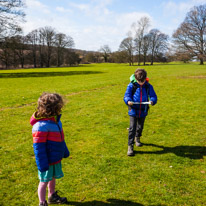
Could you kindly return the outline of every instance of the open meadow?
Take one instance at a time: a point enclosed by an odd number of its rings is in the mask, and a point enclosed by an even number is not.
[[[178,205],[189,206],[206,205],[206,65],[172,63],[168,64],[156,64],[152,66],[145,66],[139,67],[146,69],[151,83],[154,87],[158,97],[158,104],[150,108],[149,114],[146,119],[142,140],[144,147],[134,147],[135,157],[127,157],[127,149],[129,118],[127,106],[123,103],[123,97],[131,75],[137,67],[124,64],[90,64],[77,67],[13,70],[0,70],[0,156],[1,160],[0,175],[0,205],[5,206],[33,206],[38,205],[37,187],[39,182],[32,144],[31,126],[28,121],[35,110],[38,97],[44,92],[56,92],[62,94],[67,102],[63,110],[62,121],[67,145],[71,153],[70,157],[62,161],[63,169],[65,177],[58,181],[56,188],[60,191],[60,195],[66,196],[68,200],[67,205],[76,206],[174,206]]]

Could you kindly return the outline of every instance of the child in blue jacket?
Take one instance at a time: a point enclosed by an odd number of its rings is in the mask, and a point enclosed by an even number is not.
[[[43,93],[38,100],[38,106],[37,111],[32,116],[29,123],[33,126],[32,130],[33,140],[33,145],[37,167],[38,167],[38,174],[40,181],[38,188],[39,206],[47,206],[46,195],[46,189],[48,185],[48,204],[62,204],[67,201],[67,197],[60,197],[55,190],[56,179],[63,177],[61,162],[62,158],[65,158],[69,156],[69,151],[67,147],[64,139],[64,135],[60,119],[61,115],[61,110],[64,104],[62,98],[59,94],[53,93]]]
[[[130,83],[127,87],[124,97],[124,101],[128,106],[129,110],[128,113],[130,117],[130,123],[128,139],[128,150],[127,155],[129,156],[133,156],[134,154],[133,147],[134,141],[136,142],[136,146],[142,146],[141,141],[140,143],[140,138],[142,135],[144,124],[145,119],[148,113],[149,105],[150,104],[154,106],[157,102],[157,97],[152,85],[148,83],[147,72],[143,69],[137,69],[134,74],[130,77]],[[149,104],[145,104],[145,102],[149,103]]]

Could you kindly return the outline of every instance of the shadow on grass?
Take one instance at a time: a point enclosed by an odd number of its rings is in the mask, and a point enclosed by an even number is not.
[[[163,149],[159,151],[135,151],[135,154],[162,154],[173,153],[178,156],[183,157],[189,158],[192,159],[203,159],[203,156],[206,156],[206,147],[202,146],[185,146],[167,147],[154,144],[142,144],[145,146],[150,146],[158,148],[159,148]]]
[[[105,72],[95,71],[69,71],[65,72],[29,72],[13,73],[0,73],[0,78],[20,78],[37,77],[43,77],[60,76],[64,76],[79,75],[83,75],[98,74],[103,73]]]
[[[108,199],[107,202],[97,201],[97,200],[85,202],[71,202],[69,201],[65,204],[69,205],[80,206],[144,206],[143,204],[137,203],[130,201],[121,200],[115,199]],[[165,206],[164,205],[159,205],[161,204],[157,205],[149,205],[152,206]]]

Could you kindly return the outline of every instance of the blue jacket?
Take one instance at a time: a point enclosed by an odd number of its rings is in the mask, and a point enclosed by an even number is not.
[[[157,97],[152,85],[147,82],[147,81],[143,84],[145,85],[140,86],[137,82],[134,82],[137,88],[134,94],[132,94],[133,87],[133,83],[131,82],[127,87],[124,97],[124,101],[126,105],[128,105],[128,101],[137,102],[143,102],[152,101],[154,106],[157,102]],[[139,117],[143,117],[147,116],[148,112],[149,106],[145,104],[135,104],[132,106],[128,106],[129,108],[128,114],[131,116]],[[148,89],[149,90],[147,95],[147,87]]]
[[[33,141],[34,155],[35,153],[36,163],[39,171],[43,172],[48,170],[49,169],[49,165],[56,164],[60,162],[61,162],[62,158],[65,158],[69,156],[69,151],[64,140],[64,133],[62,128],[62,124],[60,120],[60,115],[59,117],[43,118],[36,118],[34,113],[30,119],[30,123],[33,127],[32,129]]]

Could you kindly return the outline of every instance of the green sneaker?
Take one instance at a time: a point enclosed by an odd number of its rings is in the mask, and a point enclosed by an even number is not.
[[[61,197],[57,194],[57,190],[56,192],[52,194],[53,195],[49,197],[48,200],[48,204],[62,204],[67,202],[67,198],[65,197]]]

